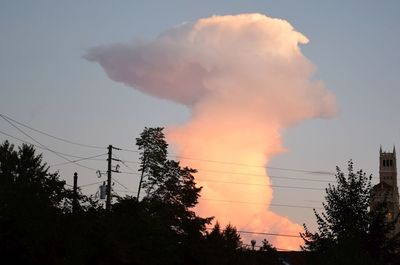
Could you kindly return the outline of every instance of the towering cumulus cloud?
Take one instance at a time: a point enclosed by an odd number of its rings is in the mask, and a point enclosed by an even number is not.
[[[194,23],[185,23],[165,32],[153,41],[136,43],[117,44],[92,48],[84,57],[89,60],[98,62],[112,79],[154,96],[171,100],[185,105],[191,110],[191,118],[186,124],[168,128],[168,140],[176,145],[179,155],[217,161],[230,161],[235,163],[213,163],[203,160],[188,160],[182,162],[200,170],[196,180],[203,188],[201,201],[197,211],[204,216],[214,216],[223,224],[232,223],[240,229],[288,234],[297,234],[302,228],[285,217],[280,216],[267,209],[274,195],[265,168],[240,166],[239,164],[258,165],[267,165],[270,157],[282,151],[280,131],[306,119],[320,117],[331,117],[336,113],[335,97],[325,88],[323,82],[311,80],[315,68],[299,50],[299,44],[306,44],[308,39],[292,27],[287,21],[268,17],[260,14],[244,14],[232,16],[215,16],[199,20]],[[300,242],[298,238],[277,237],[268,239],[279,247],[297,248]],[[250,204],[231,203],[232,201],[255,202]]]

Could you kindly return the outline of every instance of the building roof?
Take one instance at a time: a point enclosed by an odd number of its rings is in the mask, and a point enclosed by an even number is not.
[[[383,181],[379,183],[372,187],[372,192],[375,192],[384,190],[388,191],[392,191],[394,188],[393,186]]]

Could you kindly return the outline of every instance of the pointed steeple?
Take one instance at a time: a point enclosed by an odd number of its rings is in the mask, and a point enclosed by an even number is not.
[[[394,146],[393,144],[393,153],[395,157],[396,155],[395,144]]]
[[[380,154],[382,154],[382,145],[380,145]]]

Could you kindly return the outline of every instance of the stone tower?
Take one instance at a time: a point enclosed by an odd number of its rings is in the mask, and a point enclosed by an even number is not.
[[[393,147],[393,152],[382,152],[382,148],[380,148],[380,161],[379,170],[380,182],[384,182],[388,184],[397,189],[397,175],[396,158],[396,154],[395,147]]]
[[[399,213],[399,196],[397,182],[397,172],[396,151],[394,146],[392,152],[383,152],[381,147],[380,149],[379,162],[379,172],[380,182],[372,188],[372,193],[371,210],[376,209],[377,205],[381,202],[386,198],[387,202],[387,207],[388,213],[387,217],[388,221],[392,221]],[[400,232],[400,226],[399,221],[396,225],[396,228],[394,232]]]

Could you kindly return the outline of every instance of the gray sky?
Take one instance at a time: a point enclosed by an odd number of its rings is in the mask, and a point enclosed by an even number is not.
[[[122,148],[134,149],[134,140],[145,126],[165,126],[182,123],[188,119],[189,113],[185,107],[164,100],[153,98],[138,91],[109,79],[100,66],[82,58],[87,49],[98,45],[142,39],[152,40],[164,31],[181,23],[215,15],[237,14],[255,12],[287,20],[310,40],[309,44],[301,46],[303,54],[316,66],[315,78],[324,81],[328,89],[335,94],[340,111],[335,118],[326,120],[308,120],[283,132],[283,139],[286,152],[273,158],[269,166],[298,169],[334,171],[336,165],[346,168],[347,159],[353,159],[356,167],[377,176],[379,144],[388,151],[395,144],[399,147],[400,131],[398,77],[400,73],[399,1],[181,1],[2,1],[0,3],[0,112],[28,125],[54,135],[82,143],[107,147],[109,143]],[[274,204],[294,204],[320,207],[317,201],[323,200],[323,192],[316,191],[285,189],[274,189]],[[84,157],[101,154],[102,150],[79,147],[60,142],[21,127],[25,131],[41,143],[57,151]],[[73,172],[78,171],[81,185],[100,181],[92,171],[69,164],[55,167],[71,185]],[[310,209],[277,207],[272,209],[298,223],[313,223],[314,219]],[[275,176],[332,180],[330,176],[270,169],[270,175]],[[272,179],[273,184],[307,187],[325,188],[326,182]],[[137,175],[120,174],[115,178],[131,190],[137,190]],[[2,119],[0,121],[0,130],[31,142],[32,140],[21,134]],[[84,165],[105,171],[107,161],[82,161]],[[50,165],[66,162],[61,158],[44,151],[45,159]],[[115,153],[124,160],[138,161],[135,153],[119,151]],[[134,171],[137,166],[133,163],[127,168],[121,165],[123,171]],[[96,185],[83,190],[89,193],[95,193]],[[0,141],[9,138],[0,134]]]

